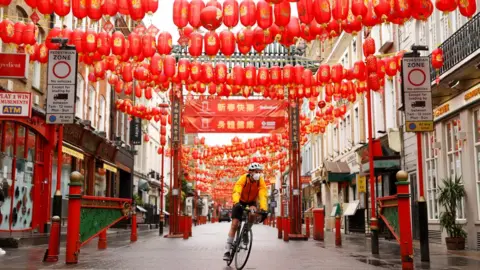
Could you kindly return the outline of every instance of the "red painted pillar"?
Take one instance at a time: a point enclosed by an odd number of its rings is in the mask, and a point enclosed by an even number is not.
[[[410,199],[409,188],[408,173],[404,171],[399,171],[396,175],[397,180],[396,184],[397,186],[397,192],[398,208],[400,239],[400,247],[402,266],[402,270],[409,269],[414,269],[413,264],[413,255],[412,232],[411,224],[410,205]]]
[[[138,238],[137,231],[137,223],[136,208],[135,210],[136,205],[134,204],[131,206],[133,207],[132,211],[131,222],[131,236],[130,238],[131,242],[136,242]]]
[[[341,219],[340,215],[337,214],[335,218],[335,244],[337,247],[342,245],[341,232]]]
[[[324,209],[322,208],[317,208],[312,210],[314,219],[313,222],[314,230],[313,235],[313,239],[316,240],[323,241],[324,239]]]
[[[305,217],[306,231],[306,237],[309,238],[310,236],[310,219],[309,217]]]
[[[107,247],[107,229],[105,229],[99,234],[98,245],[98,249],[106,249]]]
[[[182,219],[179,221],[183,221],[184,224],[183,233],[183,239],[185,239],[185,240],[189,238],[188,220],[188,217],[186,216],[182,216],[183,220]]]
[[[290,225],[290,221],[289,217],[283,217],[283,240],[287,242],[289,241]]]
[[[82,197],[81,190],[84,178],[82,174],[76,171],[71,173],[70,177],[69,190],[68,211],[69,215],[67,223],[67,229],[66,252],[66,264],[74,264],[78,263],[78,257],[80,246],[80,225],[81,203]]]
[[[277,222],[276,220],[277,224],[278,234],[278,239],[282,239],[282,217],[278,216],[280,217],[277,217]]]
[[[60,218],[59,216],[55,216],[53,217],[52,218],[52,225],[50,233],[49,244],[49,246],[47,250],[47,255],[44,260],[46,262],[57,262],[58,260],[59,250],[59,246],[60,238],[59,240],[60,232]]]

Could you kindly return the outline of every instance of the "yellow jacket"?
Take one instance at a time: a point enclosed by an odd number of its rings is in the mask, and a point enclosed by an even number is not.
[[[234,186],[233,191],[232,198],[233,204],[239,203],[241,201],[247,203],[259,200],[258,201],[260,209],[266,211],[268,210],[267,203],[267,189],[264,178],[262,176],[258,182],[258,183],[247,178],[247,174],[244,174],[238,179]]]

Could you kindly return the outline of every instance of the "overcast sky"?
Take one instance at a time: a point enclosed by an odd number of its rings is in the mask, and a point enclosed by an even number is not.
[[[179,37],[178,30],[173,21],[173,6],[174,0],[159,0],[159,7],[156,13],[152,16],[145,16],[144,22],[148,28],[152,23],[161,31],[165,31],[169,32],[172,36],[173,44],[177,44],[177,41]],[[224,133],[220,134],[200,134],[200,137],[205,137],[206,145],[220,145],[231,144],[231,141],[236,135],[244,141],[250,138],[255,138],[267,135],[265,134],[241,134]],[[293,15],[298,16],[297,11],[295,3],[291,3],[291,10]],[[239,26],[238,26],[232,30],[235,33],[239,31],[243,26],[239,22]],[[225,29],[226,28],[222,27],[217,29],[217,33]],[[218,2],[223,3],[223,0],[218,0]],[[208,2],[208,0],[204,0],[204,4]],[[258,0],[254,0],[254,2],[258,2]],[[237,1],[240,3],[242,1]]]

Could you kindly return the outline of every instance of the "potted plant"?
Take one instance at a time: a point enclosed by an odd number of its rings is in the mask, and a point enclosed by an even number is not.
[[[444,210],[440,215],[440,222],[441,228],[447,230],[448,237],[445,238],[448,250],[463,250],[465,247],[465,239],[467,235],[463,229],[461,224],[456,224],[457,206],[465,196],[465,190],[463,185],[461,182],[461,177],[456,177],[453,179],[449,177],[443,180],[443,186],[439,188],[439,195],[438,199]]]

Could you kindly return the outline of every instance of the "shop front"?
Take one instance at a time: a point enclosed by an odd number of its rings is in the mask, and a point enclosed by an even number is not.
[[[464,228],[467,232],[467,247],[473,249],[480,248],[477,241],[480,241],[480,123],[480,85],[477,85],[434,109],[434,115],[435,127],[433,132],[424,134],[424,174],[429,223],[429,231],[434,235],[438,235],[440,239],[431,239],[434,240],[443,241],[442,233],[439,224],[439,217],[442,208],[438,201],[438,187],[442,185],[442,180],[449,178],[461,177],[466,193],[465,199],[461,201],[457,213],[457,222],[465,225]]]

